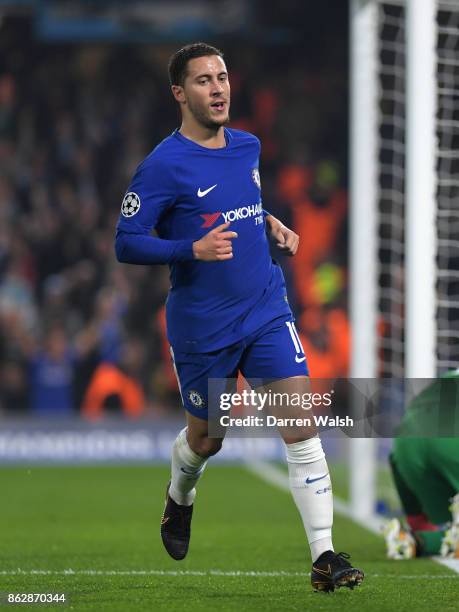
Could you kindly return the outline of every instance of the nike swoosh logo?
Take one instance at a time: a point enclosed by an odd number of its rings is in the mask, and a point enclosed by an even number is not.
[[[300,358],[297,354],[295,357],[295,361],[298,363],[300,363],[304,361],[305,361],[306,357],[304,356]]]
[[[198,189],[197,194],[198,197],[201,198],[205,196],[214,189],[217,185],[217,183],[209,188],[203,191],[201,191],[201,188]]]
[[[190,475],[194,475],[197,473],[195,472],[186,470],[182,467],[179,469],[184,473]]]
[[[329,475],[328,474],[328,473],[324,475],[316,478],[312,478],[312,479],[308,477],[305,481],[306,484],[311,484],[324,478]]]
[[[162,525],[166,524],[169,520],[170,517],[169,516],[165,517],[163,516],[161,520],[161,525]]]
[[[325,576],[330,576],[331,574],[331,567],[332,566],[328,565],[328,570],[326,571],[313,566],[313,571],[314,571]]]

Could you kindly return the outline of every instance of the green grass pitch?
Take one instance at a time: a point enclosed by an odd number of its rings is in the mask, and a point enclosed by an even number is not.
[[[67,605],[0,605],[1,609],[54,609],[104,611],[205,611],[299,610],[418,611],[457,611],[459,575],[429,560],[392,562],[385,559],[382,540],[339,516],[335,517],[334,537],[336,548],[351,553],[353,562],[365,571],[366,579],[361,587],[352,591],[342,589],[328,595],[312,592],[307,574],[310,569],[309,555],[300,519],[289,494],[263,482],[242,467],[219,467],[210,465],[200,483],[194,514],[190,551],[185,561],[175,562],[163,550],[159,535],[159,525],[168,473],[167,467],[74,467],[0,468],[1,495],[0,500],[0,593],[67,593]]]

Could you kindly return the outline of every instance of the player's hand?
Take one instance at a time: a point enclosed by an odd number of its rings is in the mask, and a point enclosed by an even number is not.
[[[232,240],[237,238],[238,234],[233,231],[226,231],[231,223],[227,222],[218,226],[209,232],[201,239],[193,243],[193,251],[195,259],[206,261],[223,261],[233,258],[232,245]]]
[[[270,223],[271,229],[271,235],[273,239],[277,241],[277,246],[284,254],[291,256],[295,255],[298,249],[299,243],[299,236],[276,219]]]

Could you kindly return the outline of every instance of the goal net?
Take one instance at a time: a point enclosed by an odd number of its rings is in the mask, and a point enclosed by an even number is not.
[[[352,377],[379,378],[382,402],[393,410],[404,410],[404,378],[432,376],[459,366],[459,1],[451,0],[426,0],[422,6],[431,5],[421,15],[421,3],[416,3],[417,15],[410,9],[410,0],[352,0],[351,7],[351,315],[353,327]],[[384,462],[378,463],[377,457],[384,458],[384,440],[350,442],[351,462],[364,461],[366,466],[364,481],[351,487],[356,514],[364,515],[375,511],[375,499],[385,495],[378,486],[378,474]],[[431,97],[431,109],[420,107],[409,81],[417,70],[415,44],[420,31],[428,31],[431,36],[432,70],[424,66],[427,85],[417,92],[419,100]],[[430,112],[431,140],[424,141],[429,154],[417,169],[418,154],[422,155],[423,113]],[[410,200],[410,185],[423,185],[427,178],[425,193],[418,191],[418,201]],[[426,340],[424,362],[419,356],[424,334]],[[423,62],[425,50],[419,47],[418,64]],[[427,261],[431,267],[424,270],[419,261]],[[386,481],[386,494],[394,501]],[[360,501],[370,490],[369,500]]]
[[[458,367],[459,363],[459,2],[440,2],[438,6],[437,19],[437,137],[438,141],[437,158],[437,332],[437,370],[442,371]]]

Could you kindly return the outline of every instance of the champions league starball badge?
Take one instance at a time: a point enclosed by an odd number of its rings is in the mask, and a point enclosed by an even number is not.
[[[139,211],[140,207],[140,198],[136,193],[132,192],[128,192],[124,197],[121,207],[121,211],[122,215],[128,218],[133,216]]]

